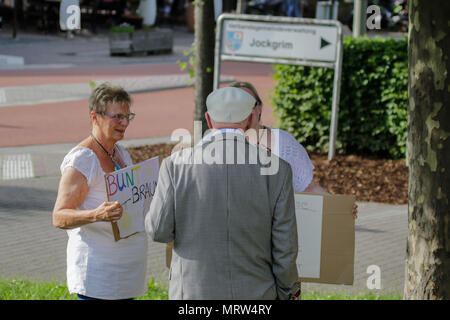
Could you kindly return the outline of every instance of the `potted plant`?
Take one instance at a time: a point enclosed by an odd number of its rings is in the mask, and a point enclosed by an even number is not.
[[[152,26],[155,22],[155,18],[156,2],[152,0],[141,0],[138,7],[134,6],[133,10],[133,16],[139,16],[142,20],[142,28],[125,23],[111,28],[109,37],[110,49],[110,54],[129,54],[141,52],[148,53],[171,52],[173,47],[173,31],[170,29],[162,29]]]
[[[170,29],[165,29],[153,27],[145,26],[140,30],[138,30],[132,34],[132,48],[133,52],[145,52],[150,53],[167,52],[171,52],[173,47],[173,31]]]

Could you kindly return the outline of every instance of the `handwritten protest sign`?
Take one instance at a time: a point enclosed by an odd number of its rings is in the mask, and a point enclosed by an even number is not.
[[[126,238],[140,232],[145,232],[144,222],[145,216],[150,206],[150,203],[156,188],[159,172],[159,162],[157,156],[134,165],[109,173],[105,174],[105,180],[107,193],[109,201],[119,201],[123,208],[123,213],[121,219],[116,222],[112,222],[113,232],[115,241]]]

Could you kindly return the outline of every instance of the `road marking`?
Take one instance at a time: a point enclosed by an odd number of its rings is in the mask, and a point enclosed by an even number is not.
[[[0,89],[0,104],[2,104],[7,102],[5,90],[1,88]]]
[[[88,99],[91,94],[92,90],[90,83],[86,80],[85,82],[75,83],[52,84],[38,85],[18,86],[4,87],[0,88],[0,107],[9,107],[29,105],[37,105],[47,103],[74,101]],[[167,89],[171,89],[189,87],[193,83],[188,75],[176,75],[154,76],[122,78],[118,78],[103,80],[92,80],[97,86],[105,82],[109,82],[113,85],[117,85],[123,87],[128,93],[139,93],[157,91]],[[221,76],[221,82],[231,82],[235,80],[232,76]]]
[[[19,154],[15,155],[7,155],[3,157],[0,161],[0,167],[2,172],[1,177],[2,180],[9,180],[20,179],[33,178],[35,177],[34,172],[32,160],[31,158],[31,154]]]

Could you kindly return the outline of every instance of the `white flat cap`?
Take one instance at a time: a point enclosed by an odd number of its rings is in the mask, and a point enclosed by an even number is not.
[[[230,123],[237,123],[246,119],[250,114],[255,105],[256,101],[254,97],[242,89],[234,87],[223,87],[215,90],[209,94],[206,100],[207,111],[210,116],[215,122]]]

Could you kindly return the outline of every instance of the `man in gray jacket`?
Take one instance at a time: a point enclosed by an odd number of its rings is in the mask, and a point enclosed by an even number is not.
[[[166,243],[174,241],[170,272],[169,299],[289,299],[296,289],[297,272],[296,261],[298,246],[291,170],[289,164],[264,149],[250,144],[243,134],[257,120],[255,109],[256,101],[250,94],[238,88],[226,87],[214,91],[208,96],[206,117],[211,131],[198,145],[174,153],[162,162],[156,191],[145,220],[146,230],[154,241]]]

